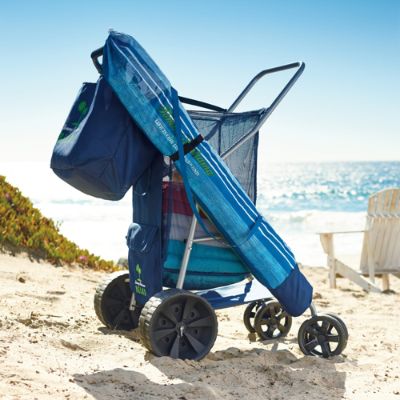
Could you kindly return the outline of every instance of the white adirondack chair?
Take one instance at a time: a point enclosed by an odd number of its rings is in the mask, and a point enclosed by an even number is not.
[[[327,255],[327,261],[329,269],[330,288],[336,288],[336,277],[341,276],[349,279],[357,284],[367,291],[381,292],[380,288],[375,284],[375,276],[382,276],[382,290],[389,290],[389,274],[393,274],[400,279],[400,188],[394,188],[392,189],[386,189],[376,193],[369,198],[366,226],[365,231],[339,232],[326,232],[320,233],[320,239],[324,250]],[[358,272],[335,257],[334,244],[334,234],[351,233],[359,233],[364,232],[363,243],[361,257],[360,268]]]

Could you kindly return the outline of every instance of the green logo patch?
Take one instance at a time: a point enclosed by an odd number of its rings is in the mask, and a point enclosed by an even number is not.
[[[135,271],[137,275],[135,282],[135,292],[138,294],[145,296],[147,296],[147,292],[146,287],[142,282],[141,275],[142,271],[140,266],[138,263],[135,268]]]
[[[172,109],[173,108],[164,106],[159,109],[159,113],[164,121],[175,131],[175,125],[174,121],[172,117]]]
[[[77,128],[87,113],[88,113],[89,109],[87,102],[83,100],[83,101],[79,102],[77,108],[78,113],[79,111],[79,117],[77,121],[72,121],[68,123],[73,129],[69,128],[70,129],[63,129],[60,134],[58,138],[58,140],[60,140],[64,139],[70,135],[73,131],[73,130]]]

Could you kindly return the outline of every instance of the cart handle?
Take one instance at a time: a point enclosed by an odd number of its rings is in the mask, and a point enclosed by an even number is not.
[[[228,109],[228,113],[234,111],[254,86],[260,79],[266,75],[291,69],[296,68],[298,69],[283,89],[271,104],[268,109],[272,108],[271,112],[272,112],[298,79],[303,72],[305,68],[305,62],[297,62],[285,65],[264,70],[258,73],[249,83],[232,104]]]
[[[297,62],[264,70],[259,73],[253,78],[228,109],[228,112],[232,112],[242,101],[259,80],[266,75],[286,70],[297,68],[297,70],[268,108],[264,111],[263,115],[251,132],[250,132],[233,146],[225,153],[221,154],[221,158],[225,159],[236,150],[244,143],[255,135],[266,121],[278,105],[286,95],[304,71],[305,67],[305,62]]]
[[[102,74],[102,64],[100,64],[99,59],[99,58],[103,56],[103,51],[104,47],[102,47],[95,50],[91,53],[91,58],[96,69],[99,73],[100,74]]]

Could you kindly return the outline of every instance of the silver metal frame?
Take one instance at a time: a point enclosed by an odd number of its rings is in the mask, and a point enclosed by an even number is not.
[[[312,301],[309,308],[312,316],[313,317],[318,315],[316,307]]]
[[[305,68],[305,62],[298,62],[264,70],[257,74],[249,83],[239,95],[226,112],[233,112],[259,80],[266,75],[286,70],[297,68],[297,70],[282,90],[268,108],[264,112],[263,116],[252,130],[227,151],[221,155],[221,159],[225,159],[256,134],[282,100],[292,87],[303,72]],[[193,215],[189,232],[179,273],[176,288],[182,289],[186,275],[188,265],[193,245],[193,243],[208,241],[215,239],[211,237],[194,238],[197,225],[197,219]],[[311,308],[312,315],[316,311],[314,305],[312,303]]]

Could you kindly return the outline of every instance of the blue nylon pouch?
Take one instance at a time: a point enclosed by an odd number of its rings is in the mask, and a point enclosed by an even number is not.
[[[135,298],[135,304],[140,307],[144,305],[150,297],[162,290],[162,248],[163,244],[161,239],[162,235],[162,188],[163,166],[163,156],[159,152],[154,158],[150,166],[138,180],[133,191],[133,223],[130,225],[127,237],[127,244],[129,249],[128,256],[128,260],[130,280],[130,286]]]
[[[156,148],[147,138],[136,124],[104,78],[100,77],[97,83],[84,83],[76,99],[54,148],[51,160],[51,169],[62,179],[77,189],[87,194],[107,200],[118,200],[122,198],[128,189],[132,186],[148,167],[157,152]]]
[[[157,276],[156,270],[160,270],[160,263],[161,265],[160,253],[159,226],[133,223],[129,227],[127,238],[127,244],[129,248],[128,259],[130,278],[130,285],[135,297],[136,305],[143,306],[152,295],[162,289],[161,282],[161,276]]]

